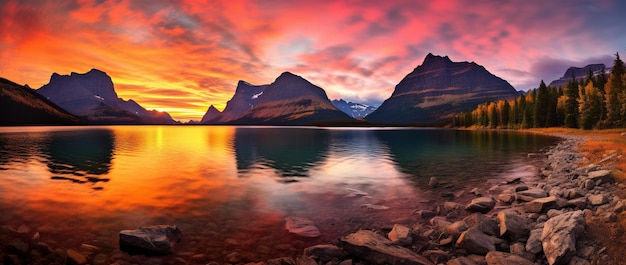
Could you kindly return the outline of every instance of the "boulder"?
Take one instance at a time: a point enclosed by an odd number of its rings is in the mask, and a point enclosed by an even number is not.
[[[485,256],[486,262],[487,260],[487,265],[533,265],[534,263],[526,259],[516,255],[509,253],[502,252],[496,251],[491,251]]]
[[[467,257],[461,256],[462,257],[455,258],[448,261],[447,261],[446,265],[477,265],[477,263]]]
[[[320,236],[321,234],[318,228],[315,226],[313,221],[306,218],[298,217],[285,217],[285,229],[291,233],[295,234],[302,237],[307,237],[311,238]]]
[[[540,198],[547,197],[548,193],[544,190],[540,188],[532,188],[530,189],[517,192],[517,197],[519,200],[526,201],[531,201],[535,199]]]
[[[447,221],[445,217],[444,217],[436,216],[438,217],[433,217],[429,222],[434,229],[440,232],[444,232],[448,230],[448,226],[449,228],[452,224],[451,222]]]
[[[588,199],[591,205],[596,206],[602,205],[607,203],[609,201],[606,195],[602,194],[598,194],[596,195],[592,195],[588,196]]]
[[[446,232],[456,237],[457,236],[468,229],[468,228],[464,221],[456,221],[449,226],[447,227]]]
[[[480,213],[474,213],[464,219],[463,220],[468,228],[475,228],[488,235],[493,236],[499,236],[499,229],[497,221],[484,215]]]
[[[472,254],[476,254],[483,255],[491,251],[495,250],[495,239],[475,228],[471,228],[461,234],[457,241],[457,245],[461,248]]]
[[[527,241],[525,246],[525,250],[533,254],[535,254],[539,253],[543,250],[542,247],[541,236],[543,229],[541,228],[537,228],[539,229],[534,229],[530,231],[529,237]]]
[[[557,199],[557,197],[553,196],[548,196],[550,197],[539,198],[531,201],[524,204],[524,208],[527,212],[538,213],[542,213],[547,211],[551,209],[555,209],[558,208]]]
[[[466,204],[465,210],[469,212],[475,212],[486,213],[493,209],[495,205],[495,200],[491,197],[480,197],[473,199],[467,206]]]
[[[512,192],[506,192],[499,194],[497,197],[497,199],[505,203],[509,204],[513,203],[516,199],[516,197],[514,193]]]
[[[411,232],[410,228],[407,227],[403,225],[397,224],[395,224],[390,232],[389,231],[388,238],[393,242],[402,245],[410,245],[412,242]]]
[[[567,207],[577,208],[581,210],[586,209],[588,200],[587,199],[586,197],[582,197],[573,199],[567,201]]]
[[[120,249],[126,252],[133,254],[158,255],[167,255],[172,253],[174,248],[175,243],[179,241],[181,236],[181,232],[175,225],[155,225],[132,230],[124,230],[120,231],[119,236]]]
[[[451,254],[449,252],[441,250],[427,250],[422,253],[422,255],[431,261],[435,264],[440,264],[450,259]]]
[[[588,173],[588,179],[591,180],[598,185],[600,185],[606,183],[615,183],[615,181],[611,175],[611,172],[608,170],[596,170],[598,171],[593,171]]]
[[[515,240],[528,237],[530,231],[528,227],[526,218],[525,218],[514,213],[500,212],[497,216],[498,221],[500,228],[500,236],[510,238],[511,240]]]
[[[372,231],[366,230],[359,230],[359,231],[341,238],[340,241],[345,251],[354,256],[362,260],[372,264],[404,264],[427,265],[433,265],[430,261],[424,257],[406,248],[394,244],[384,237]]]
[[[325,244],[321,245],[317,245],[309,247],[304,249],[304,256],[313,258],[319,260],[323,262],[327,262],[334,259],[340,260],[344,258],[347,254],[341,249],[335,245],[329,244]]]
[[[585,218],[583,212],[579,210],[562,214],[548,220],[545,224],[541,236],[542,246],[546,257],[550,265],[559,264],[567,264],[576,253],[576,242],[579,236],[584,232],[585,222]]]
[[[88,261],[86,257],[82,254],[77,251],[70,249],[68,249],[67,252],[67,260],[68,264],[76,265],[80,265],[87,264]]]

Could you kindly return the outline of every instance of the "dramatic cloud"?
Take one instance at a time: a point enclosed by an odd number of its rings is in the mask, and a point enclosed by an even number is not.
[[[52,73],[88,72],[92,67],[105,71],[112,77],[119,95],[125,99],[133,99],[149,109],[166,110],[178,120],[199,119],[211,103],[222,109],[232,95],[239,79],[255,84],[271,83],[281,72],[290,71],[325,89],[331,98],[344,98],[351,101],[378,104],[390,96],[396,84],[423,60],[426,54],[448,55],[453,61],[475,61],[521,90],[536,87],[540,80],[548,82],[561,76],[569,66],[581,67],[591,63],[604,63],[610,66],[614,52],[625,52],[626,35],[623,30],[626,20],[626,2],[616,0],[530,1],[476,1],[464,0],[442,1],[270,1],[122,0],[112,1],[90,0],[4,0],[0,5],[0,76],[37,88],[46,83]]]

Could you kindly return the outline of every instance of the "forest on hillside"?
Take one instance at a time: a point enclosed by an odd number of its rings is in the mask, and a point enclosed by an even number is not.
[[[495,102],[488,102],[480,105],[473,111],[455,114],[453,124],[457,127],[512,128],[512,129],[527,128],[560,127],[591,129],[619,128],[626,127],[626,67],[616,52],[613,66],[608,75],[603,71],[595,76],[591,71],[585,79],[577,79],[574,75],[568,85],[561,87],[548,87],[542,80],[539,87],[519,96],[513,100],[503,100]]]

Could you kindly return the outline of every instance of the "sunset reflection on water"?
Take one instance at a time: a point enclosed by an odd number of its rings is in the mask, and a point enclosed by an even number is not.
[[[248,262],[300,253],[303,247],[321,243],[331,243],[341,236],[362,228],[380,228],[397,221],[409,225],[418,221],[412,213],[423,201],[431,206],[442,198],[425,186],[429,176],[437,175],[461,189],[472,183],[485,183],[484,177],[492,178],[504,172],[503,168],[512,166],[510,162],[555,141],[544,137],[521,134],[511,136],[507,134],[487,136],[470,132],[414,130],[385,130],[208,126],[106,126],[102,127],[46,127],[0,128],[0,224],[15,227],[24,224],[41,234],[41,240],[55,247],[78,248],[83,242],[95,245],[111,253],[117,251],[117,233],[121,230],[156,224],[176,224],[183,231],[184,239],[177,248],[182,253],[207,253],[207,259],[220,262],[232,251],[249,252]],[[288,234],[283,227],[283,219],[287,216],[310,217],[319,227],[323,235],[315,239],[304,239]],[[375,211],[361,207],[363,203],[389,206],[391,210]],[[349,197],[350,190],[364,191],[368,196]],[[269,253],[256,253],[259,246],[269,246]],[[239,240],[237,246],[226,246],[227,239]],[[288,249],[274,248],[279,244],[290,244]]]

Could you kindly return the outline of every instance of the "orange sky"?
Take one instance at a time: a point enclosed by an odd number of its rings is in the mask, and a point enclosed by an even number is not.
[[[95,68],[107,72],[112,78],[119,96],[125,99],[132,98],[146,108],[168,111],[177,120],[200,119],[211,103],[222,109],[233,94],[238,79],[255,84],[271,83],[281,72],[291,71],[324,88],[331,99],[343,98],[352,101],[377,105],[390,96],[396,83],[423,61],[426,54],[447,55],[454,61],[474,61],[508,81],[517,89],[535,88],[542,78],[548,82],[561,76],[569,66],[583,66],[589,63],[604,63],[610,65],[615,52],[626,52],[626,4],[620,0],[608,1],[474,1],[469,0],[429,1],[213,1],[167,0],[148,1],[132,0],[107,1],[97,0],[2,0],[0,6],[0,76],[37,89],[47,83],[52,73],[67,74],[74,72],[83,73]]]

